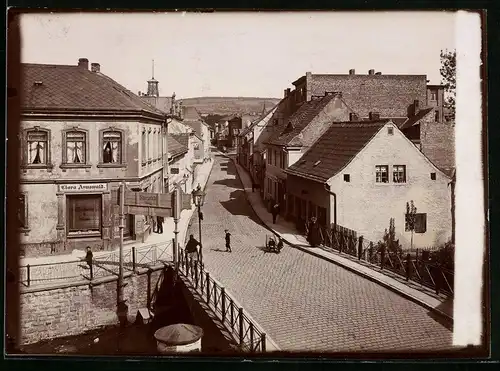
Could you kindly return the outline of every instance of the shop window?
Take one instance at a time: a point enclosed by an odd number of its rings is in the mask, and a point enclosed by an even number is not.
[[[63,132],[63,159],[62,164],[63,166],[80,167],[86,167],[88,160],[88,148],[87,131],[79,129],[72,129]]]
[[[123,161],[122,157],[123,147],[123,137],[121,132],[117,130],[111,130],[102,132],[102,162],[105,164],[121,164]]]
[[[386,165],[377,165],[376,168],[376,182],[379,183],[388,183],[388,166]]]
[[[26,131],[26,149],[24,159],[24,165],[31,167],[46,167],[50,166],[50,130],[41,129],[36,127]]]
[[[393,168],[393,182],[396,183],[405,183],[406,181],[406,166],[404,165],[394,165]]]
[[[102,204],[102,199],[101,195],[72,195],[67,197],[67,219],[68,237],[100,236],[101,232]]]

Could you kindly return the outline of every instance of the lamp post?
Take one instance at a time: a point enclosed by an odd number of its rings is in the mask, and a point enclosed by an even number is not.
[[[203,219],[203,215],[201,209],[203,205],[205,196],[206,195],[201,188],[202,187],[198,184],[197,188],[192,192],[193,197],[193,201],[198,211],[199,232],[200,254],[200,263],[203,263],[202,242],[202,235],[201,222]]]

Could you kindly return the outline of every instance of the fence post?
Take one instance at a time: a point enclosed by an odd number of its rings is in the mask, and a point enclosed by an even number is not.
[[[266,352],[266,335],[267,334],[263,333],[261,335],[261,350],[262,352]]]
[[[91,261],[89,266],[90,270],[90,279],[92,282],[93,278],[93,261]]]
[[[339,247],[338,249],[339,253],[342,253],[343,244],[344,236],[342,231],[339,231],[338,235]]]
[[[411,276],[411,257],[410,253],[408,253],[406,259],[406,281],[410,281],[409,280]]]
[[[216,282],[214,282],[213,287],[213,292],[214,296],[213,294],[214,302],[214,310],[216,313],[217,309],[217,287],[218,287]]]
[[[211,303],[210,302],[210,275],[207,271],[206,276],[206,283],[207,299],[207,304]]]
[[[385,245],[382,245],[381,248],[381,267],[382,271],[384,269],[385,257]]]
[[[370,242],[369,247],[369,260],[370,264],[372,262],[373,254],[373,242]]]
[[[199,274],[198,273],[198,263],[196,260],[194,267],[195,283],[195,288],[198,289]]]
[[[234,327],[234,302],[231,298],[230,301],[230,316],[231,328],[233,331]]]
[[[133,272],[137,271],[136,270],[136,253],[135,246],[132,246],[132,258]]]
[[[250,322],[250,326],[249,330],[250,334],[250,351],[253,352],[255,351],[254,346],[254,326],[252,322]]]
[[[30,275],[30,266],[28,263],[27,268],[27,285],[30,286],[30,280],[31,282]]]
[[[222,320],[223,324],[225,322],[226,314],[226,301],[225,288],[223,287],[221,287],[221,302],[222,300],[221,306]]]
[[[243,308],[240,307],[238,310],[239,312],[239,338],[240,346],[242,346],[244,342],[244,325]]]
[[[360,236],[358,240],[358,260],[361,260],[363,249],[363,236]]]

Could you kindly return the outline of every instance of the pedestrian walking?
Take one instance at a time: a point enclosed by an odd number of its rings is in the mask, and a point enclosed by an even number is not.
[[[161,216],[157,216],[156,220],[157,224],[157,233],[162,234],[163,234],[163,226],[164,218]]]
[[[93,259],[93,254],[90,246],[87,246],[86,251],[85,261],[86,261],[89,267],[90,271],[90,278],[93,279],[93,265],[92,267]]]
[[[230,244],[231,240],[230,242],[231,235],[227,229],[225,231],[225,236],[226,252],[232,252],[231,246]]]
[[[275,203],[273,207],[272,206],[272,210],[273,224],[277,223],[276,222],[277,216],[279,215],[280,211],[280,207],[278,203]]]
[[[198,251],[197,247],[201,244],[195,239],[193,234],[191,234],[185,249],[186,254],[187,268],[186,273],[188,274],[191,267],[192,263],[197,261],[198,259]]]

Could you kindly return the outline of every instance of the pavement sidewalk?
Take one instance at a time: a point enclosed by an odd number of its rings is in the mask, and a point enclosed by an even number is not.
[[[169,242],[174,238],[174,222],[172,217],[165,218],[163,228],[164,234],[152,233],[144,243],[140,241],[129,241],[124,243],[124,251],[132,250],[132,246],[136,248]],[[19,266],[33,265],[68,262],[79,260],[85,256],[85,251],[79,250],[74,250],[69,254],[44,256],[40,257],[26,257],[20,258]],[[180,219],[178,225],[178,232],[179,230],[178,240],[181,245],[183,244],[191,217],[195,209],[193,204],[190,210],[182,210]],[[197,178],[194,183],[199,184],[203,187],[206,185],[212,169],[214,161],[212,160],[201,165],[201,169],[197,173]],[[120,250],[118,245],[114,250],[98,251],[93,253],[94,258],[109,255],[111,252]],[[167,254],[172,257],[172,251]]]
[[[277,235],[281,236],[286,243],[303,251],[341,266],[383,286],[411,300],[444,317],[449,320],[453,321],[453,300],[441,295],[437,295],[429,289],[412,281],[406,282],[403,278],[389,272],[382,273],[373,266],[366,263],[359,262],[356,258],[336,252],[331,252],[319,247],[314,247],[310,246],[305,237],[296,230],[295,225],[278,216],[277,223],[273,224],[272,219],[272,215],[268,212],[258,191],[253,193],[251,178],[247,171],[236,162],[234,156],[230,154],[219,153],[232,160],[234,164],[248,200],[255,213],[267,228]]]

